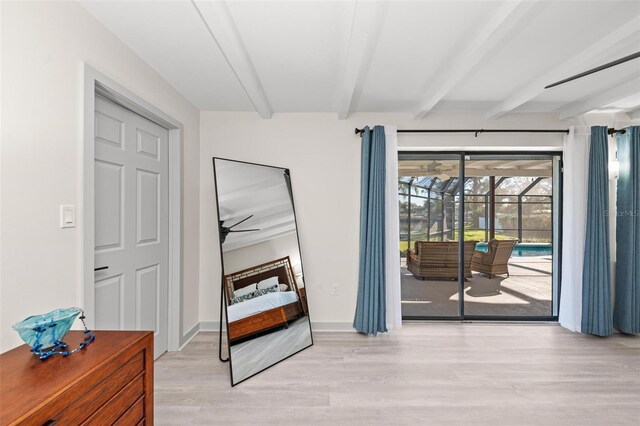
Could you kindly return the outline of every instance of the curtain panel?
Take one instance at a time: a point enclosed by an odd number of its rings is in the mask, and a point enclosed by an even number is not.
[[[398,184],[398,164],[397,125],[384,125],[386,153],[386,189],[385,193],[386,237],[386,299],[387,327],[390,330],[402,328],[401,297],[400,263],[399,238],[399,207]]]
[[[353,325],[355,329],[362,333],[375,335],[379,332],[386,332],[386,297],[385,238],[386,234],[385,213],[385,184],[386,170],[385,161],[386,155],[384,126],[375,126],[372,130],[365,126],[362,136],[361,162],[360,238],[359,273],[358,293],[355,316]]]
[[[587,203],[586,231],[582,285],[582,317],[581,332],[601,336],[607,336],[613,334],[613,319],[611,301],[611,275],[609,233],[609,191],[607,126],[592,126],[591,131]]]
[[[569,254],[584,253],[585,239],[587,200],[587,186],[589,157],[590,131],[588,127],[581,126],[577,127],[570,127],[570,133],[564,138],[563,211],[563,233],[562,242],[563,252]],[[579,332],[581,328],[583,255],[564,255],[562,259],[562,281],[559,311],[559,323],[569,330]]]
[[[640,126],[634,126],[627,129],[626,134],[617,136],[617,153],[619,165],[619,176],[617,184],[616,248],[616,273],[614,319],[614,327],[624,333],[640,333],[640,165]]]

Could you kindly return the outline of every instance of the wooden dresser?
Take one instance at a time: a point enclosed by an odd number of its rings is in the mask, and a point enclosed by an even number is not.
[[[22,424],[27,425],[153,425],[153,333],[146,331],[95,331],[95,341],[84,349],[65,358],[57,355],[43,361],[30,352],[30,347],[24,345],[0,355],[0,425]],[[63,340],[73,349],[83,338],[83,332],[71,330]]]

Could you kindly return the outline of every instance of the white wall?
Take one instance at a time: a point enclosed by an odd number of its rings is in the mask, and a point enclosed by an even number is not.
[[[228,274],[235,272],[277,259],[289,256],[292,268],[296,265],[300,263],[300,258],[296,233],[292,233],[281,237],[226,252],[224,254],[225,273]]]
[[[10,325],[29,315],[46,312],[54,308],[83,305],[81,254],[82,204],[81,189],[82,103],[83,61],[91,65],[184,125],[183,178],[183,260],[184,299],[183,330],[188,331],[198,322],[199,270],[199,112],[156,73],[76,2],[2,2],[1,25],[2,156],[1,161],[1,240],[0,277],[1,281],[0,350],[5,351],[22,343]],[[59,204],[75,204],[78,211],[78,226],[72,229],[60,229],[58,225]]]
[[[396,124],[400,129],[427,128],[529,128],[567,129],[569,123],[559,121],[551,115],[512,114],[495,121],[485,121],[482,116],[470,114],[430,114],[425,120],[413,121],[404,114],[355,114],[347,120],[337,120],[335,113],[275,114],[271,120],[262,120],[256,113],[201,112],[201,156],[200,160],[201,182],[200,218],[201,222],[200,317],[202,321],[218,321],[220,264],[211,158],[217,156],[290,168],[311,318],[314,323],[325,328],[348,328],[353,321],[358,281],[360,138],[354,135],[354,127],[378,124]],[[562,148],[562,134],[483,134],[476,138],[471,134],[434,134],[410,135],[400,134],[398,138],[401,148],[443,149],[490,149],[515,150],[533,149],[558,150]],[[339,296],[331,295],[333,283],[339,284]]]

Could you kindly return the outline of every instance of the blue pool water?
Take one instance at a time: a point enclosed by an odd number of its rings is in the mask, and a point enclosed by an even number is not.
[[[539,256],[552,255],[552,245],[543,243],[518,243],[515,247],[511,257],[524,257]],[[488,244],[483,242],[476,245],[476,250],[486,252]]]

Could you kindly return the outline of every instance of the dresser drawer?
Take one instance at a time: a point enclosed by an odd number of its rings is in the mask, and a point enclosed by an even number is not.
[[[145,411],[145,405],[144,396],[136,401],[114,424],[114,426],[125,426],[136,425],[144,419]]]
[[[76,425],[80,424],[111,399],[130,382],[144,370],[144,352],[138,352],[128,359],[119,357],[100,370],[96,371],[90,379],[71,389],[52,402],[31,419],[36,424],[40,423],[55,422],[56,426],[61,425]],[[52,411],[57,413],[51,415]],[[62,409],[57,408],[62,405]],[[42,418],[45,414],[47,418]]]
[[[119,392],[92,415],[83,425],[100,426],[114,424],[119,418],[125,414],[132,404],[131,401],[137,401],[144,393],[144,377],[142,372]]]

